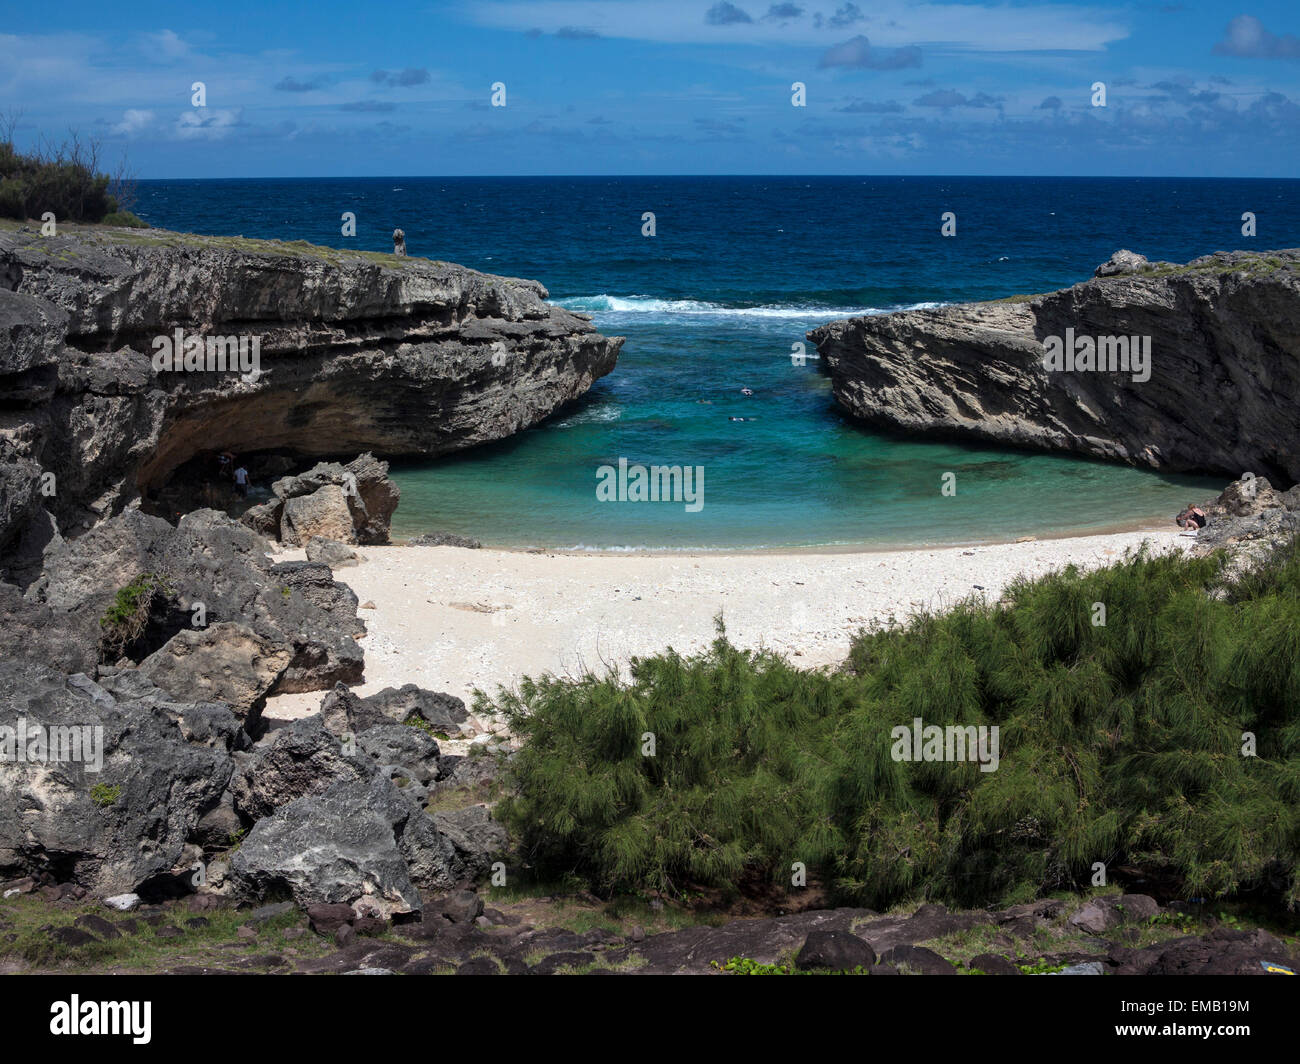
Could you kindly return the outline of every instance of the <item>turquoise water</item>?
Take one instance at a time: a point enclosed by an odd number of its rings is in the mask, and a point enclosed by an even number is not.
[[[1173,476],[1063,456],[892,437],[851,422],[836,408],[817,361],[791,365],[791,347],[813,326],[854,314],[1050,290],[1083,280],[1119,246],[1172,262],[1251,243],[1238,233],[1242,209],[1268,220],[1257,247],[1300,246],[1300,183],[1291,181],[1144,179],[852,178],[609,178],[455,179],[409,178],[142,182],[139,212],[155,226],[390,250],[392,228],[403,227],[411,254],[448,259],[487,271],[542,280],[556,303],[591,314],[600,331],[628,337],[617,367],[583,399],[511,440],[433,462],[393,464],[403,497],[393,525],[397,537],[442,530],[476,537],[488,545],[610,549],[748,548],[847,545],[905,546],[1005,540],[1171,519],[1189,499],[1203,499],[1223,488],[1221,480]],[[684,502],[598,502],[598,469],[628,464],[703,467],[703,508],[689,513]],[[358,237],[341,238],[338,219],[345,209],[357,213]],[[940,237],[940,214],[951,209],[958,217],[958,237]],[[643,212],[656,213],[656,237],[641,236]],[[955,496],[940,493],[945,473],[955,474]]]
[[[433,464],[396,465],[394,475],[404,494],[393,527],[399,537],[439,528],[475,536],[490,544],[586,548],[769,547],[864,544],[902,546],[994,540],[1103,527],[1168,511],[1169,521],[1187,499],[1222,489],[1218,481],[1168,476],[1068,457],[903,439],[868,431],[839,414],[831,399],[830,383],[811,358],[803,367],[791,366],[788,339],[823,321],[822,317],[665,309],[600,310],[598,300],[567,300],[566,305],[589,307],[602,331],[629,337],[617,370],[568,411],[507,441]],[[595,469],[623,458],[631,464],[702,466],[703,509],[689,513],[684,502],[597,502]],[[942,495],[944,473],[955,473],[955,495]],[[731,415],[756,419],[731,423]]]

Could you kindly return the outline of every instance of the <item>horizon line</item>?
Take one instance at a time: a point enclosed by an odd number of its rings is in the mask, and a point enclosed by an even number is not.
[[[707,173],[679,173],[665,174],[643,173],[593,174],[560,174],[377,174],[355,175],[251,175],[212,177],[133,177],[133,181],[193,181],[216,182],[241,181],[350,180],[524,180],[577,179],[600,180],[638,178],[643,179],[687,178],[692,179],[913,179],[1072,180],[1122,180],[1145,181],[1168,180],[1207,181],[1300,181],[1300,177],[1282,176],[1249,176],[1086,174],[951,174],[929,173],[903,174],[852,174],[742,173],[727,174]]]

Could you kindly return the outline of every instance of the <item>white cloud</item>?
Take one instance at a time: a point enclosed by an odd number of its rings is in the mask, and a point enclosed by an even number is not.
[[[870,15],[861,22],[873,44],[889,47],[927,44],[959,50],[1002,52],[1046,50],[1100,51],[1110,42],[1128,37],[1129,31],[1114,12],[1093,7],[1052,4],[1029,6],[1002,4],[908,3],[904,0],[884,0],[870,5]],[[582,25],[608,37],[679,43],[705,43],[828,46],[844,36],[844,29],[826,22],[818,29],[808,10],[801,18],[784,22],[757,18],[750,22],[711,23],[704,17],[709,6],[696,0],[662,0],[651,5],[640,0],[466,0],[461,8],[467,21],[522,32],[534,26],[551,33],[565,26]],[[767,5],[753,4],[755,13]]]
[[[122,121],[112,126],[112,133],[129,136],[142,130],[151,125],[154,119],[154,112],[149,110],[127,109],[124,113]]]
[[[159,52],[167,58],[176,59],[187,57],[191,50],[189,44],[168,28],[158,32],[146,35],[150,48]]]
[[[220,139],[228,135],[233,128],[244,124],[242,120],[242,110],[221,110],[206,108],[192,108],[181,113],[176,123],[175,130],[176,134],[183,139]]]

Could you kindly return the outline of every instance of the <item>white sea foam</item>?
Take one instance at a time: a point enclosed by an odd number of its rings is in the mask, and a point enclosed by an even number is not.
[[[840,307],[815,304],[772,304],[747,307],[731,307],[709,301],[691,300],[668,300],[643,295],[621,296],[600,294],[562,299],[554,302],[567,309],[591,314],[630,315],[657,315],[681,318],[771,318],[828,320],[847,317],[884,314],[899,310],[928,309],[944,305],[936,302],[925,302],[888,307]]]
[[[585,424],[614,422],[621,419],[623,411],[622,407],[615,404],[602,404],[589,407],[576,414],[552,423],[553,427],[560,428],[567,428],[577,425]]]

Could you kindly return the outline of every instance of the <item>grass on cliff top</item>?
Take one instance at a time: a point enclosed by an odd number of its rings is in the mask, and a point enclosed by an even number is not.
[[[721,633],[709,651],[689,658],[670,652],[634,661],[627,681],[610,675],[523,682],[519,691],[477,696],[476,711],[503,712],[525,744],[515,757],[498,814],[510,825],[532,870],[541,877],[579,876],[599,892],[654,890],[680,895],[704,885],[726,889],[748,879],[788,886],[797,862],[842,901],[878,909],[918,895],[963,907],[1010,904],[1050,892],[1086,888],[1096,862],[1166,884],[1188,897],[1251,895],[1292,911],[1300,900],[1300,543],[1294,542],[1262,571],[1214,596],[1224,578],[1222,559],[1136,553],[1107,568],[1084,573],[1073,568],[1008,587],[1006,607],[968,601],[949,612],[859,634],[843,672],[804,672],[774,653],[738,650]],[[895,761],[892,728],[924,724],[999,727],[999,768],[983,773],[975,762]],[[1243,756],[1243,733],[1252,733],[1257,756]],[[1095,603],[1106,605],[1106,625],[1093,625]]]
[[[415,262],[444,265],[443,261],[410,256],[400,256],[356,249],[342,249],[312,244],[303,240],[287,241],[258,239],[239,236],[217,236],[152,229],[137,231],[108,227],[104,225],[58,224],[58,236],[74,236],[92,243],[134,247],[182,247],[212,250],[228,250],[247,254],[268,255],[284,258],[313,258],[338,266],[350,261],[359,259],[390,267],[401,267]],[[15,232],[24,226],[32,228],[39,224],[0,218],[0,230]],[[62,256],[56,251],[50,252],[57,257],[75,256],[74,252],[64,247]],[[30,247],[39,247],[41,241],[35,241]]]

